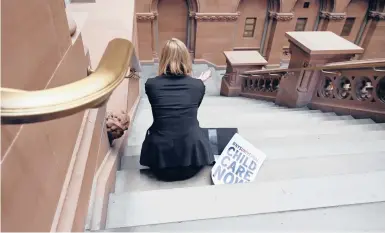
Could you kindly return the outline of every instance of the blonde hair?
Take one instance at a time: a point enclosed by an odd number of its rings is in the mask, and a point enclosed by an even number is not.
[[[170,73],[176,75],[190,75],[192,71],[192,63],[189,52],[187,48],[183,42],[175,38],[171,38],[173,39],[168,40],[164,46],[162,50],[160,58],[158,71],[158,75],[166,74]]]

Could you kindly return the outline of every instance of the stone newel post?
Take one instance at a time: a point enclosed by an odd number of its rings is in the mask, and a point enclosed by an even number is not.
[[[286,36],[289,40],[290,44],[291,60],[290,58],[289,69],[300,68],[309,68],[317,66],[321,66],[327,63],[336,62],[349,61],[356,53],[363,53],[364,49],[337,35],[331,32],[325,31],[317,31],[315,32],[287,32]],[[310,103],[312,96],[320,75],[321,70],[309,70],[307,71],[298,71],[288,75],[280,81],[280,84],[276,99],[276,104],[291,107],[303,107]]]
[[[241,91],[242,79],[240,76],[244,71],[260,69],[268,63],[257,51],[225,51],[224,54],[226,58],[226,62],[227,66],[226,68],[226,72],[222,80],[220,93],[224,96],[238,96]]]

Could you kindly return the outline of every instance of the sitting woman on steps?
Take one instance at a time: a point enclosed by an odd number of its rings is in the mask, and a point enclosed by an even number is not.
[[[208,137],[200,127],[197,117],[197,112],[205,93],[205,86],[202,82],[211,77],[211,71],[205,72],[198,78],[194,78],[190,76],[192,72],[192,64],[189,52],[183,42],[174,38],[166,42],[161,54],[159,65],[158,76],[154,78],[148,79],[145,85],[145,90],[152,108],[153,123],[147,131],[142,147],[140,159],[140,164],[149,167],[158,179],[168,181],[173,181],[189,179],[199,172],[203,166],[212,164],[214,160]]]

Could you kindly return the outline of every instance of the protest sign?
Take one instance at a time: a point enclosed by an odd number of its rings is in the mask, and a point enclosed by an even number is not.
[[[212,169],[211,174],[214,185],[221,184],[228,184],[243,183],[252,182],[255,178],[260,168],[266,157],[264,153],[256,148],[250,143],[244,139],[237,133],[236,133],[229,142],[219,157]]]

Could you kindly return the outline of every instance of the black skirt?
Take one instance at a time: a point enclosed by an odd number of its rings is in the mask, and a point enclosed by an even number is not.
[[[182,134],[177,134],[164,132],[150,129],[148,130],[144,141],[142,145],[140,160],[140,164],[155,169],[194,166],[203,166],[212,164],[214,161],[214,156],[207,133],[198,126],[194,126]]]

